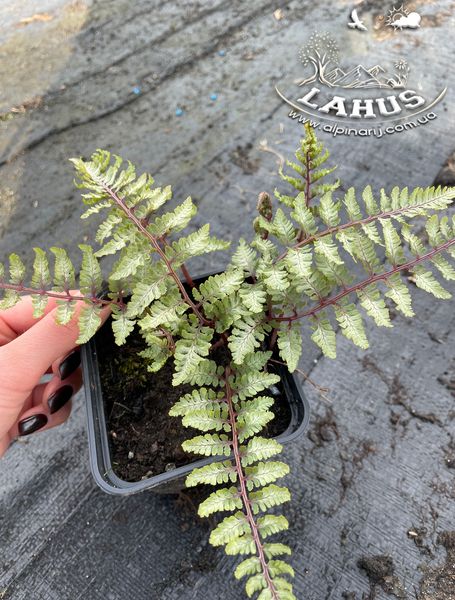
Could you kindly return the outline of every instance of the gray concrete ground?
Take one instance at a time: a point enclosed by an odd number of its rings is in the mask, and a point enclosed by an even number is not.
[[[248,219],[254,212],[256,193],[273,189],[277,182],[277,155],[291,155],[302,132],[274,91],[274,84],[303,76],[297,50],[316,27],[336,34],[346,61],[385,62],[404,56],[409,59],[415,89],[436,91],[448,85],[448,96],[437,108],[438,119],[430,125],[380,140],[324,136],[346,186],[430,185],[454,148],[453,93],[454,5],[450,0],[408,3],[424,15],[421,30],[393,34],[380,19],[393,5],[389,2],[231,1],[173,2],[110,0],[44,0],[38,4],[29,0],[0,7],[0,259],[13,250],[30,256],[31,246],[61,244],[74,252],[81,239],[92,241],[94,223],[79,221],[80,205],[67,158],[105,147],[133,160],[139,168],[152,172],[160,183],[173,183],[176,198],[192,194],[199,206],[198,225],[209,220],[215,233],[234,240],[249,233]],[[338,361],[321,360],[310,343],[301,364],[317,382],[330,388],[330,403],[323,402],[309,385],[304,386],[314,408],[309,433],[286,451],[293,470],[288,482],[294,498],[287,511],[293,525],[286,537],[295,550],[296,592],[304,600],[383,600],[389,597],[425,600],[455,600],[454,542],[448,534],[453,528],[455,444],[454,420],[455,322],[453,303],[434,303],[431,297],[416,291],[417,316],[413,321],[397,316],[393,331],[369,329],[371,348],[365,355],[340,338]],[[242,587],[231,578],[232,561],[208,546],[208,530],[174,499],[145,494],[119,500],[97,490],[89,473],[82,394],[78,396],[71,420],[64,427],[15,444],[1,464],[0,487],[1,512],[0,597],[17,600],[145,600],[242,597]],[[348,30],[346,20],[353,3],[357,5],[371,31],[364,35]],[[221,255],[216,265],[202,260],[193,266],[196,272],[225,264]],[[185,111],[181,118],[174,115],[178,105]]]

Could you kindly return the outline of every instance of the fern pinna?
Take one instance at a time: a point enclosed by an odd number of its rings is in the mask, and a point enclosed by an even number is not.
[[[447,280],[455,279],[450,257],[455,258],[455,219],[436,214],[449,206],[455,194],[454,188],[403,189],[375,194],[369,186],[358,195],[353,188],[341,194],[338,182],[325,182],[334,169],[325,167],[328,155],[309,126],[296,154],[296,162],[287,163],[294,175],[280,174],[293,193],[260,194],[252,241],[240,240],[225,271],[195,286],[184,263],[200,254],[227,249],[229,244],[210,235],[208,224],[182,237],[174,236],[189,225],[197,210],[190,197],[165,214],[155,214],[171,197],[171,188],[157,188],[149,175],[136,176],[135,168],[104,151],[97,151],[89,161],[73,159],[86,208],[82,218],[108,211],[96,232],[97,250],[81,244],[82,260],[79,279],[80,292],[75,293],[75,268],[64,249],[50,248],[54,261],[52,277],[46,252],[36,248],[32,280],[26,285],[26,269],[17,254],[9,257],[9,274],[0,266],[1,309],[13,306],[23,294],[32,294],[35,317],[42,316],[49,296],[58,298],[58,323],[66,324],[74,317],[77,299],[86,303],[77,314],[80,332],[79,343],[84,343],[98,330],[101,306],[109,305],[112,311],[112,326],[117,344],[122,345],[136,326],[148,344],[142,355],[151,371],[159,371],[172,356],[174,367],[173,385],[190,384],[194,390],[182,396],[169,413],[202,433],[184,443],[185,451],[198,455],[219,457],[219,461],[193,471],[186,481],[188,486],[206,484],[218,487],[199,507],[201,517],[220,512],[229,513],[210,534],[211,544],[225,547],[226,554],[246,556],[235,570],[236,577],[247,577],[246,594],[262,600],[292,600],[292,567],[283,559],[292,549],[268,538],[289,527],[285,517],[269,510],[290,500],[289,489],[275,483],[290,471],[286,464],[275,459],[282,449],[278,441],[258,435],[273,417],[273,399],[267,392],[280,378],[268,368],[274,347],[291,372],[297,368],[302,348],[300,320],[308,317],[313,328],[312,339],[328,357],[336,356],[336,329],[363,349],[368,347],[362,311],[379,326],[392,327],[388,306],[392,302],[405,316],[413,316],[409,289],[400,273],[410,273],[417,286],[439,298],[451,297],[434,276],[435,269]],[[102,278],[99,259],[110,254],[117,257],[108,278],[109,292],[101,297]],[[214,360],[213,350],[222,346],[228,358],[222,366]]]

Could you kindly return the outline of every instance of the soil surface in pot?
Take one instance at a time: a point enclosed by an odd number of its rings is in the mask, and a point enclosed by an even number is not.
[[[173,365],[171,361],[157,373],[149,373],[143,359],[137,354],[146,346],[138,331],[133,332],[124,346],[116,347],[109,322],[99,332],[96,337],[98,361],[110,446],[113,470],[120,479],[132,482],[153,476],[195,461],[198,457],[185,453],[181,447],[183,441],[200,434],[200,432],[183,426],[180,418],[170,417],[168,413],[171,407],[183,394],[191,391],[191,386],[172,387]],[[282,392],[276,396],[273,410],[275,417],[269,424],[263,434],[269,437],[274,437],[284,432],[290,423],[291,415],[289,407]],[[214,356],[215,360],[221,364],[221,360]]]

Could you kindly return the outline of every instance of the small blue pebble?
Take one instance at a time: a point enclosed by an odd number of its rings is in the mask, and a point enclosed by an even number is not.
[[[218,96],[217,95],[216,93],[212,93],[210,97],[210,98],[212,101],[216,101]]]
[[[136,87],[133,87],[132,91],[135,95],[139,95],[141,92],[141,88],[138,86],[134,86]]]
[[[226,55],[226,51],[222,49],[223,50],[219,50],[218,54],[220,55],[218,56],[224,57]]]
[[[178,116],[182,116],[184,112],[183,109],[179,108],[177,108],[175,112],[175,115]]]

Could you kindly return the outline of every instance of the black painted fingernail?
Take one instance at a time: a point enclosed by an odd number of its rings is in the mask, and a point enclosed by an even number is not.
[[[18,425],[19,433],[20,436],[28,435],[35,432],[43,427],[47,424],[48,420],[45,414],[37,414],[26,418],[20,421]]]
[[[71,398],[73,394],[73,389],[71,385],[66,385],[60,388],[49,397],[47,401],[50,413],[51,414],[56,412],[66,404]]]
[[[62,362],[59,367],[59,371],[60,377],[63,380],[70,376],[79,366],[81,361],[80,354],[80,350],[75,350],[66,357]]]

